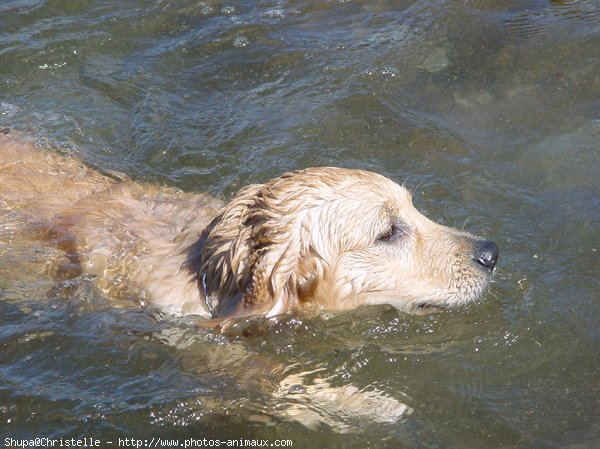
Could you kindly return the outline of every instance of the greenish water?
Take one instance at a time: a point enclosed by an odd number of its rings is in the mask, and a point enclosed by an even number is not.
[[[289,169],[318,165],[337,165],[374,170],[413,188],[416,205],[435,220],[495,239],[502,251],[492,289],[483,303],[456,312],[414,317],[385,308],[367,308],[326,318],[293,317],[271,327],[258,322],[224,336],[195,328],[187,319],[173,320],[148,310],[112,307],[86,277],[62,284],[15,274],[14,266],[34,253],[11,247],[4,235],[0,247],[0,438],[99,438],[104,447],[120,438],[231,438],[292,440],[294,448],[597,448],[600,440],[600,247],[600,7],[596,1],[284,1],[2,0],[0,4],[0,124],[34,134],[104,170],[118,170],[140,180],[164,183],[225,198],[249,182],[260,182]],[[369,391],[406,408],[401,419],[384,421],[385,410],[331,410],[322,404],[302,405],[302,391],[318,386],[333,391]],[[318,415],[317,424],[307,426],[288,416],[293,406]],[[304,385],[277,394],[280,384],[302,373]]]

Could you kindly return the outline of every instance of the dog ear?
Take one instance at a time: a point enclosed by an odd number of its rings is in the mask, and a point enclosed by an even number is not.
[[[246,188],[227,205],[225,209],[205,230],[202,237],[199,270],[208,306],[215,317],[237,317],[263,314],[268,317],[291,311],[297,306],[300,292],[305,290],[312,281],[316,270],[307,268],[315,264],[309,260],[309,239],[308,232],[303,223],[304,212],[294,207],[300,205],[288,200],[282,202],[277,190],[268,185],[254,185]]]

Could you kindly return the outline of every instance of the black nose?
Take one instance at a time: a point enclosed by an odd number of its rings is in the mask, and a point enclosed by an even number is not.
[[[487,240],[482,242],[475,248],[474,255],[474,260],[479,264],[487,269],[492,270],[496,264],[499,254],[499,249],[497,245],[491,241]]]

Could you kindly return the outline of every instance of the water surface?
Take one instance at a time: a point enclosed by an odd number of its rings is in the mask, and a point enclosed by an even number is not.
[[[598,245],[600,235],[600,7],[596,1],[283,1],[5,0],[0,5],[0,123],[28,133],[103,170],[117,170],[137,179],[211,193],[225,199],[249,182],[261,182],[284,171],[313,165],[337,165],[374,170],[412,188],[416,205],[434,220],[495,239],[503,250],[492,290],[482,303],[462,311],[413,317],[387,308],[367,308],[331,317],[292,317],[272,326],[256,321],[225,336],[196,329],[188,319],[177,320],[140,308],[117,308],[95,290],[92,280],[79,277],[61,285],[48,278],[34,279],[15,269],[21,261],[37,257],[35,248],[13,247],[5,234],[0,239],[0,437],[97,437],[104,442],[127,437],[291,439],[294,447],[395,448],[595,448],[600,440],[600,315]],[[317,395],[324,391],[361,392],[363,402],[372,394],[404,416],[390,420],[349,408],[328,414],[327,403],[305,406],[302,387]],[[294,409],[303,409],[312,422],[289,418]],[[277,393],[286,378],[290,389]]]

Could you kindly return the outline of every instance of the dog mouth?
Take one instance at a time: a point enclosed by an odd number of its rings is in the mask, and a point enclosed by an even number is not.
[[[419,315],[423,315],[433,313],[442,312],[448,309],[447,308],[447,307],[426,302],[418,303],[415,307],[415,313]]]

